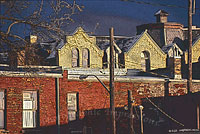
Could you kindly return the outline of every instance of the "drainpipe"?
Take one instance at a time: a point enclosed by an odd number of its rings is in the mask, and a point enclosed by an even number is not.
[[[56,120],[57,130],[57,134],[60,134],[60,107],[59,103],[60,105],[59,92],[59,78],[56,78],[55,82],[56,86]]]

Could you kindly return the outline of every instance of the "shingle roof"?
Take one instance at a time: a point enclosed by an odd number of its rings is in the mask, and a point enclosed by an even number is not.
[[[138,40],[142,35],[143,33],[142,34],[133,36],[133,37],[121,40],[120,40],[117,42],[116,43],[123,52],[128,52],[132,47]]]

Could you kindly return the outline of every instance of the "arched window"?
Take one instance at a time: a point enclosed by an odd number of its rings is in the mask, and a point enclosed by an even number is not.
[[[73,48],[72,51],[72,67],[79,67],[79,52],[77,48]]]
[[[82,66],[85,68],[90,67],[90,55],[89,50],[85,48],[85,49],[82,50]]]
[[[118,58],[119,64],[119,68],[125,68],[125,62],[124,57],[124,53],[120,53],[119,56],[119,60]]]
[[[150,56],[149,52],[145,51],[144,50],[141,54],[141,66],[143,71],[150,71]]]
[[[108,68],[108,57],[106,51],[104,51],[103,60],[103,66],[104,70],[106,68]]]

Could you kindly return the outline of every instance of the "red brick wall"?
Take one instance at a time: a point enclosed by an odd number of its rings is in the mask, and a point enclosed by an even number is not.
[[[40,115],[40,126],[43,127],[49,126],[56,125],[56,115],[55,94],[55,79],[53,78],[24,78],[20,77],[16,78],[6,77],[0,77],[0,87],[1,89],[5,89],[7,92],[7,129],[9,132],[9,134],[17,134],[21,133],[22,129],[22,113],[23,97],[22,92],[26,90],[38,90],[38,91],[40,95],[39,99]]]
[[[56,96],[55,82],[55,78],[32,78],[12,77],[0,77],[0,89],[7,89],[7,128],[10,133],[8,134],[19,134],[22,130],[22,107],[23,99],[22,92],[26,90],[38,90],[39,94],[39,103],[40,111],[39,109],[40,119],[40,126],[47,134],[55,133],[56,119],[56,101],[55,94]],[[79,92],[79,107],[80,113],[79,115],[81,120],[84,119],[84,113],[86,110],[103,109],[109,108],[110,98],[108,93],[100,83],[96,81],[73,81],[67,79],[67,71],[64,71],[63,76],[59,81],[60,91],[60,118],[61,126],[65,126],[68,122],[67,103],[67,93],[72,92]],[[141,103],[141,98],[144,98],[145,96],[152,97],[157,97],[164,96],[165,91],[164,86],[164,82],[149,81],[136,81],[132,82],[115,82],[115,97],[117,107],[124,107],[127,103],[127,90],[133,90],[133,96],[136,101],[136,105]],[[169,82],[169,95],[181,95],[185,94],[187,87],[185,82]],[[200,84],[196,83],[194,86],[195,88],[199,88]],[[109,82],[104,82],[108,88],[109,86]],[[103,122],[101,117],[99,120]],[[62,130],[66,131],[66,127]]]
[[[185,82],[170,82],[169,85],[169,96],[176,96],[185,95],[187,92],[187,83]]]

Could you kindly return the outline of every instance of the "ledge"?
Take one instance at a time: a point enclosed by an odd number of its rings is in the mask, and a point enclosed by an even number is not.
[[[9,132],[9,131],[4,129],[0,129],[0,133],[4,134],[8,134]]]

